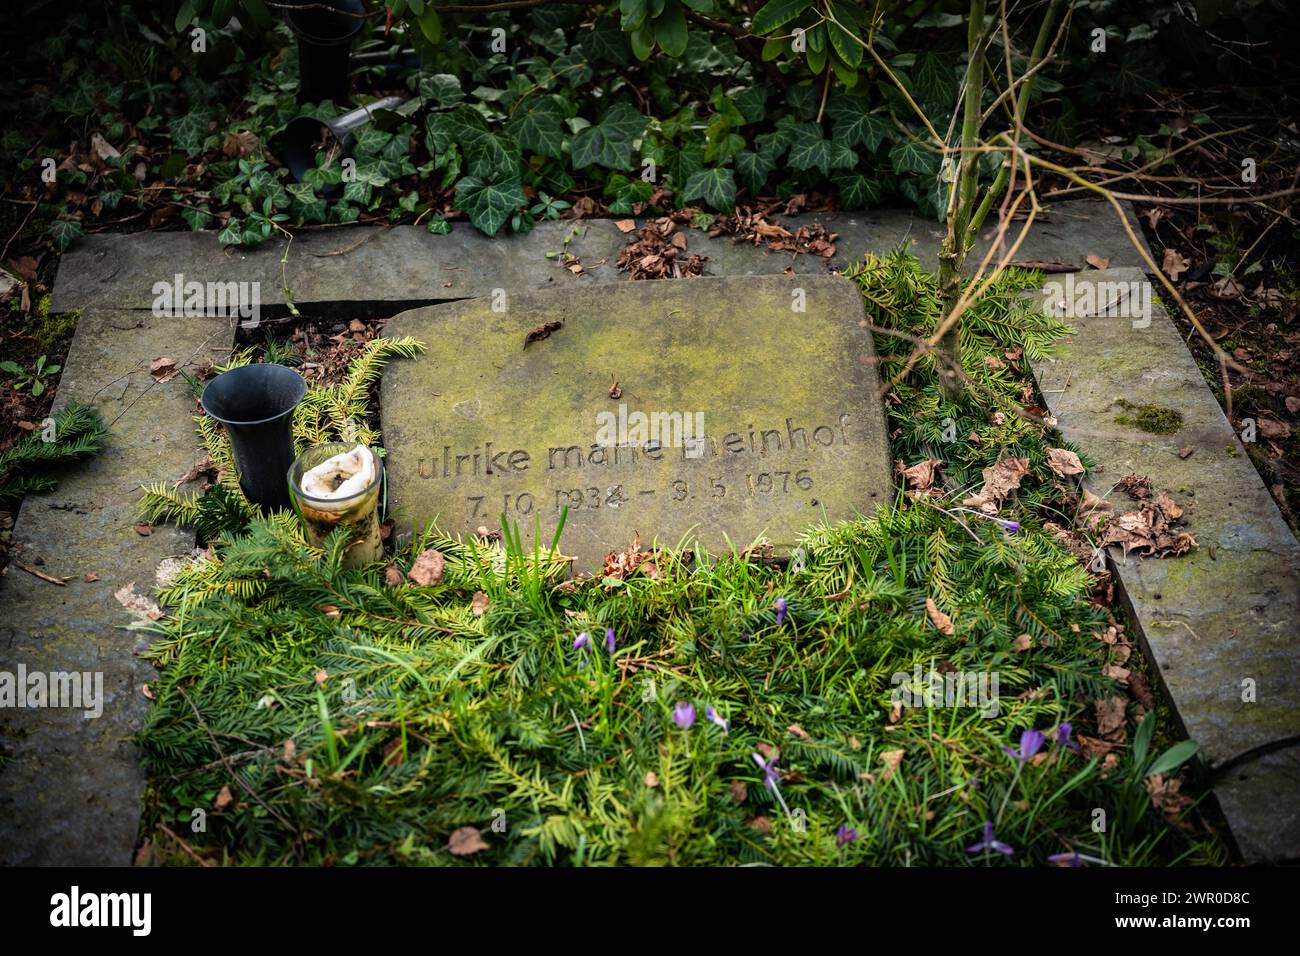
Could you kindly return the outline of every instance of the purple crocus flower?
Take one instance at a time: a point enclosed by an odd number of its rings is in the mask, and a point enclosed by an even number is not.
[[[1032,728],[1021,733],[1019,752],[1005,745],[1003,750],[1023,763],[1029,760],[1040,751],[1045,741],[1044,734]]]
[[[787,605],[784,598],[778,597],[775,601],[773,606],[776,613],[776,620],[778,625],[782,625],[787,613]]]
[[[573,642],[573,649],[578,650],[583,650],[590,646],[590,636],[586,631],[579,633]]]
[[[607,628],[606,637],[606,648],[608,653],[612,655],[615,651],[616,647],[616,638],[614,629],[612,627]]]
[[[1015,521],[997,518],[993,519],[1006,530],[1011,533],[1014,533],[1020,530],[1020,523]]]
[[[1050,863],[1075,868],[1082,866],[1082,860],[1080,856],[1077,852],[1067,852],[1048,856],[1047,859]]]
[[[996,839],[992,821],[986,821],[983,830],[983,839],[978,843],[972,845],[965,849],[967,853],[976,853],[991,850],[1007,855],[1012,855],[1015,851],[1012,847]]]
[[[836,844],[837,848],[841,847],[858,839],[859,835],[856,830],[845,825],[841,825],[838,829],[836,835]]]
[[[687,701],[679,701],[675,706],[673,716],[674,721],[682,730],[688,730],[694,723],[696,719],[696,712],[693,704]]]
[[[1063,746],[1076,752],[1080,752],[1080,745],[1075,741],[1071,739],[1072,727],[1071,722],[1064,722],[1056,729],[1055,741],[1058,746]]]
[[[775,789],[779,783],[780,777],[779,772],[776,767],[776,758],[775,756],[765,761],[761,754],[752,751],[751,757],[759,767],[763,770],[765,786],[769,789]]]
[[[729,721],[724,718],[710,705],[706,707],[706,718],[711,722],[718,726],[726,733],[729,729]]]

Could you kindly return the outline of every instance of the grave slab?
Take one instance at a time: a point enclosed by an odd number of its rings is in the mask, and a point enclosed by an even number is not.
[[[526,235],[503,234],[492,240],[465,223],[455,223],[449,235],[431,235],[421,226],[374,227],[362,226],[303,232],[293,240],[282,275],[285,242],[274,239],[254,249],[220,246],[213,231],[93,235],[77,241],[61,259],[51,305],[53,312],[90,307],[148,309],[155,301],[154,285],[182,272],[187,281],[258,282],[262,306],[284,306],[286,280],[297,304],[381,302],[414,305],[488,295],[497,287],[516,291],[627,281],[614,265],[629,237],[607,219],[543,223]],[[866,213],[812,214],[778,219],[791,227],[819,221],[840,235],[834,258],[778,253],[722,237],[710,240],[703,230],[687,230],[690,251],[709,256],[705,273],[715,276],[781,274],[788,268],[798,273],[821,274],[841,269],[870,251],[880,253],[905,243],[931,268],[942,237],[942,226],[905,209]],[[1143,265],[1107,203],[1080,200],[1057,203],[1035,223],[1017,258],[1057,261],[1084,268],[1087,254],[1108,257],[1114,267]],[[579,276],[566,271],[558,254],[564,250],[579,257],[586,272]],[[974,253],[981,256],[995,230],[985,229]]]
[[[149,644],[146,631],[122,629],[137,619],[114,595],[126,586],[152,600],[157,566],[166,557],[186,554],[194,545],[194,534],[163,525],[144,537],[134,531],[142,482],[179,479],[200,456],[193,424],[194,400],[183,378],[155,383],[148,370],[153,358],[174,357],[179,369],[228,357],[235,330],[226,320],[157,318],[140,311],[87,310],[83,313],[60,380],[55,410],[74,400],[95,404],[111,428],[101,455],[63,469],[57,490],[25,498],[13,532],[15,559],[68,582],[60,588],[9,564],[0,580],[0,671],[102,673],[102,716],[87,719],[82,708],[0,709],[0,745],[6,759],[0,767],[0,865],[130,865],[136,840],[144,781],[129,737],[139,730],[148,703],[140,688],[154,670],[134,655]]]
[[[834,522],[868,512],[891,497],[890,463],[872,347],[860,294],[852,282],[839,277],[765,277],[624,283],[602,290],[554,290],[511,297],[503,313],[488,298],[409,311],[388,321],[387,336],[414,335],[430,347],[425,356],[389,365],[382,379],[381,404],[387,458],[389,506],[401,530],[435,520],[445,532],[464,533],[499,524],[502,511],[530,536],[537,516],[546,542],[565,505],[569,509],[562,547],[581,571],[598,570],[607,552],[624,549],[638,532],[644,545],[700,541],[712,553],[749,546],[762,533],[775,545],[789,547],[801,529],[826,517]],[[524,345],[530,329],[562,322],[547,338]],[[654,415],[675,416],[676,429],[654,430]],[[623,394],[610,397],[615,381]]]
[[[1067,319],[1078,330],[1063,358],[1036,363],[1035,372],[1047,405],[1065,437],[1079,444],[1100,462],[1090,482],[1091,491],[1112,502],[1116,514],[1135,505],[1114,483],[1130,472],[1148,475],[1155,490],[1166,490],[1183,508],[1199,547],[1186,556],[1145,560],[1111,547],[1109,557],[1137,625],[1140,639],[1189,737],[1201,744],[1201,757],[1212,767],[1234,762],[1216,787],[1219,803],[1242,853],[1248,861],[1300,859],[1300,768],[1295,750],[1283,746],[1300,736],[1300,548],[1198,368],[1176,325],[1155,299],[1149,318],[1083,314]],[[1073,276],[1076,293],[1088,286],[1095,303],[1110,303],[1118,290],[1148,281],[1142,271],[1122,269]],[[1117,420],[1132,418],[1120,402],[1180,412],[1182,424],[1171,434],[1152,434]]]

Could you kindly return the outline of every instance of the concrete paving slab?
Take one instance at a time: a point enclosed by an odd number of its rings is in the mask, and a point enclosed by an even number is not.
[[[194,400],[184,379],[156,383],[148,371],[152,358],[173,357],[181,369],[228,356],[235,332],[226,320],[158,318],[141,311],[89,310],[83,313],[60,381],[55,410],[74,400],[93,403],[112,426],[102,454],[65,470],[57,490],[24,499],[13,533],[17,559],[53,576],[70,578],[64,588],[47,583],[10,564],[0,579],[0,671],[102,673],[102,716],[87,718],[82,708],[0,709],[0,865],[129,865],[136,840],[144,781],[129,738],[140,728],[147,703],[140,686],[154,671],[133,655],[148,646],[147,632],[121,629],[136,619],[113,595],[125,586],[152,600],[157,566],[166,557],[185,554],[194,547],[194,534],[163,525],[145,537],[134,532],[141,483],[180,479],[199,456],[193,422]]]
[[[1149,476],[1155,490],[1166,490],[1183,508],[1199,547],[1186,556],[1161,560],[1138,558],[1111,547],[1109,556],[1145,647],[1189,736],[1200,743],[1202,758],[1213,767],[1257,749],[1300,736],[1300,548],[1197,366],[1177,327],[1156,299],[1147,315],[1098,316],[1096,306],[1116,301],[1117,290],[1133,289],[1125,301],[1136,302],[1147,275],[1133,268],[1075,275],[1070,302],[1095,302],[1068,319],[1077,330],[1067,354],[1057,360],[1036,363],[1035,370],[1045,401],[1065,437],[1087,450],[1101,465],[1089,483],[1093,492],[1112,501],[1116,512],[1131,510],[1134,503],[1113,485],[1130,471]],[[1300,858],[1300,787],[1274,787],[1294,774],[1294,758],[1272,757],[1265,772],[1251,773],[1247,761],[1220,794],[1220,805],[1245,857],[1251,860]],[[1154,434],[1129,423],[1140,406],[1182,416],[1169,434]]]

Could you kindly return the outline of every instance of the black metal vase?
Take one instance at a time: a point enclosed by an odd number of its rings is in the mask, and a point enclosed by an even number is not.
[[[350,56],[351,44],[364,25],[362,0],[299,0],[294,5],[301,8],[287,11],[285,18],[298,40],[300,87],[297,100],[301,103],[318,103],[328,99],[337,105],[346,104],[350,95]]]
[[[291,429],[292,415],[306,393],[306,383],[300,375],[285,366],[266,364],[240,366],[220,374],[205,386],[200,401],[207,414],[222,423],[229,437],[241,487],[246,497],[267,512],[292,507],[286,476],[295,458]]]

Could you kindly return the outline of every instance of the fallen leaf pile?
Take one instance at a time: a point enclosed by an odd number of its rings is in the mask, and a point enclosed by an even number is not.
[[[709,233],[710,239],[728,234],[735,243],[747,242],[753,245],[763,245],[775,252],[789,252],[815,255],[824,258],[835,256],[838,235],[830,232],[822,223],[811,223],[798,226],[794,232],[767,219],[768,210],[756,212],[744,209],[733,216],[718,216],[710,226]]]
[[[662,556],[658,550],[647,551],[641,549],[639,535],[634,533],[633,541],[629,548],[621,552],[609,552],[604,560],[603,573],[605,577],[623,580],[632,575],[639,572],[652,579],[658,579],[661,575],[660,561]]]
[[[651,220],[632,234],[632,238],[620,253],[617,264],[620,271],[629,272],[632,280],[693,277],[700,276],[707,257],[687,253],[687,235],[671,215]]]
[[[302,326],[293,333],[291,340],[304,360],[297,369],[302,376],[310,381],[327,386],[337,384],[345,377],[354,360],[363,352],[368,342],[377,337],[382,328],[378,325],[371,325],[355,318],[348,323],[338,323],[333,328],[333,334],[326,335],[310,326]]]
[[[1107,524],[1099,541],[1099,546],[1120,545],[1126,555],[1133,550],[1144,556],[1166,557],[1184,554],[1198,546],[1193,534],[1175,527],[1185,512],[1174,502],[1165,491],[1161,491],[1155,500],[1142,500],[1136,510],[1115,515]]]

